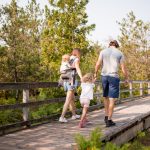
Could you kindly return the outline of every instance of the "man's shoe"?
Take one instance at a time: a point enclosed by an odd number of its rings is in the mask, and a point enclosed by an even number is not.
[[[115,125],[117,124],[115,123],[111,120],[108,120],[106,123],[106,127],[116,126]]]
[[[108,120],[108,116],[105,116],[104,120],[105,124]]]

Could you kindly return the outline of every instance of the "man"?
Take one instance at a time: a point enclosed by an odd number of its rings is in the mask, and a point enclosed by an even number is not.
[[[112,121],[112,117],[114,108],[115,99],[119,97],[119,84],[120,80],[118,74],[118,69],[120,64],[121,68],[126,80],[124,81],[128,82],[128,75],[124,62],[124,57],[122,53],[122,52],[117,49],[119,46],[118,42],[115,40],[114,40],[109,43],[109,47],[101,51],[97,62],[95,68],[95,78],[97,75],[97,73],[100,66],[102,66],[101,76],[102,82],[103,94],[104,100],[105,114],[105,118],[104,120],[106,124],[106,127],[114,126],[116,124]]]

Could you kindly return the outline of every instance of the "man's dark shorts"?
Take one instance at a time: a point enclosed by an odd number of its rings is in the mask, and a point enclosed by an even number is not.
[[[119,85],[120,79],[116,77],[106,76],[102,76],[101,80],[102,79],[103,96],[103,97],[116,98],[120,97],[119,96]]]

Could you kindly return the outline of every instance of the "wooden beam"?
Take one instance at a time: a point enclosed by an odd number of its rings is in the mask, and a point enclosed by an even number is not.
[[[56,82],[31,82],[27,83],[21,82],[17,82],[19,83],[0,83],[0,90],[4,90],[11,89],[11,90],[16,89],[30,89],[41,88],[45,88],[58,87],[58,83]]]

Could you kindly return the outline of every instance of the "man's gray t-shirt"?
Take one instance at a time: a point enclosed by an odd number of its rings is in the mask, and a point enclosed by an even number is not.
[[[121,51],[120,51],[114,47],[109,47],[111,48],[107,48],[101,51],[100,54],[100,58],[102,62],[102,70],[101,75],[103,76],[107,76],[118,77],[118,72],[119,64],[123,63],[124,61],[124,56]]]

